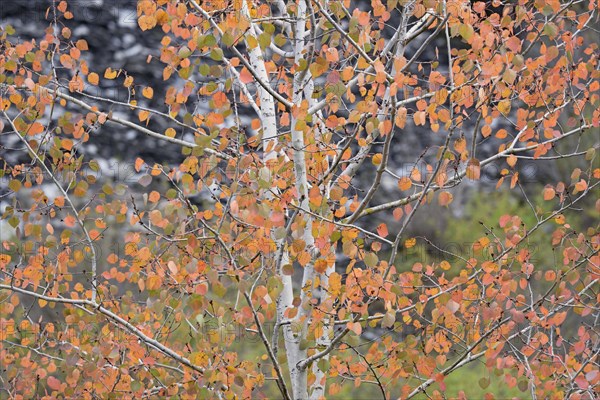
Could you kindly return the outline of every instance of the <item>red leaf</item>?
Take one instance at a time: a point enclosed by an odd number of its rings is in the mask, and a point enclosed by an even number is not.
[[[49,376],[47,380],[48,387],[49,387],[53,390],[60,390],[61,386],[61,382],[56,378],[52,376]]]
[[[377,231],[380,236],[384,237],[388,236],[388,231],[387,227],[385,223],[381,223],[377,228]]]

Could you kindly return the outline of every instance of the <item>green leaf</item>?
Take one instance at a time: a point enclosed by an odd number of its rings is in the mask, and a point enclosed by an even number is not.
[[[461,24],[459,28],[459,34],[468,42],[470,41],[474,34],[474,30],[472,26],[468,24]]]
[[[105,184],[104,186],[103,184],[102,190],[105,194],[110,195],[114,194],[113,193],[113,189],[109,184]]]
[[[529,384],[527,380],[522,380],[518,382],[518,387],[521,392],[525,392],[528,390]]]
[[[200,74],[204,76],[208,76],[210,72],[210,67],[208,64],[202,63],[204,64],[200,64],[198,68]]]
[[[543,30],[543,33],[551,39],[553,39],[557,36],[558,32],[558,28],[555,24],[550,22],[546,24]]]
[[[167,191],[165,194],[166,197],[171,200],[177,197],[177,191],[174,189],[172,188],[168,190]]]
[[[18,192],[20,189],[22,185],[22,183],[18,180],[11,180],[9,183],[9,189],[10,189],[14,192]]]
[[[210,58],[215,61],[221,61],[223,58],[223,52],[221,49],[217,48],[216,48],[212,50],[210,54]]]
[[[267,287],[269,295],[273,298],[277,298],[283,287],[281,280],[278,276],[272,276],[268,279],[267,283]]]
[[[178,52],[178,56],[183,59],[187,58],[188,57],[192,54],[192,51],[186,46],[184,46],[180,48]]]
[[[233,45],[235,40],[235,37],[228,31],[226,31],[221,38],[221,43],[226,46],[229,47]]]
[[[377,255],[371,252],[369,252],[365,255],[364,260],[366,266],[371,268],[376,266],[379,260],[378,259]]]
[[[227,288],[218,281],[212,285],[212,289],[215,294],[219,297],[224,297],[227,292]]]
[[[15,227],[19,226],[20,222],[19,218],[15,216],[13,216],[8,220],[9,226],[10,224],[12,228],[17,228]]]
[[[321,358],[318,362],[317,366],[321,371],[326,372],[329,370],[329,360],[325,358]]]
[[[99,169],[99,165],[97,161],[95,160],[91,160],[88,165],[89,165],[89,167],[92,171],[97,172]]]
[[[334,231],[331,235],[331,242],[333,243],[337,241],[341,238],[341,232],[337,231]]]
[[[488,387],[490,383],[490,379],[485,377],[480,379],[479,380],[479,385],[482,389],[486,389]]]
[[[258,38],[258,41],[261,49],[264,50],[270,45],[271,41],[271,35],[265,32],[261,34],[260,34]]]

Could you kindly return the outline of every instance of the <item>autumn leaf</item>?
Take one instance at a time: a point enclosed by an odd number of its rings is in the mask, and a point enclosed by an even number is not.
[[[438,198],[440,206],[447,206],[451,203],[453,199],[453,195],[451,193],[444,191],[439,194],[439,198]]]
[[[398,184],[399,189],[403,191],[410,189],[412,185],[412,181],[411,180],[409,177],[403,177],[399,179]]]
[[[384,237],[388,236],[388,232],[387,225],[384,223],[380,223],[382,224],[378,225],[377,230],[378,234],[382,237]]]
[[[113,70],[110,67],[105,70],[104,77],[107,79],[111,79],[111,80],[116,78],[117,76],[117,71]]]
[[[416,239],[414,238],[409,238],[411,239],[407,239],[404,243],[405,248],[409,249],[415,246],[416,244]]]
[[[154,91],[152,87],[148,86],[146,87],[144,87],[144,89],[142,91],[143,96],[148,99],[152,99],[154,94]]]
[[[88,76],[88,82],[93,85],[98,85],[99,81],[99,77],[97,73],[90,73]]]
[[[553,199],[555,196],[555,192],[554,188],[550,187],[546,187],[543,191],[543,199],[547,201]]]
[[[507,157],[507,162],[509,166],[514,167],[516,165],[517,161],[517,157],[513,154],[512,154]]]
[[[47,383],[49,388],[53,390],[60,390],[61,386],[61,382],[56,378],[52,376],[49,376],[47,379]]]
[[[274,398],[349,397],[442,398],[456,377],[467,376],[469,398],[529,396],[544,399],[591,396],[600,381],[595,355],[600,241],[593,217],[600,213],[597,129],[600,125],[600,80],[595,27],[597,6],[581,2],[455,2],[415,1],[271,2],[141,1],[123,4],[119,12],[136,17],[136,29],[126,29],[116,14],[104,14],[90,30],[76,1],[58,0],[49,9],[8,10],[0,32],[1,119],[2,239],[0,243],[0,341],[9,397],[109,398],[118,392],[132,398]]]

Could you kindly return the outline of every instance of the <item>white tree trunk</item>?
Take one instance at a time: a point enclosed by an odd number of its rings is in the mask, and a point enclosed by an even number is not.
[[[277,137],[277,123],[275,99],[262,85],[258,85],[258,91],[261,123],[263,131],[263,147],[266,151],[262,157],[265,164],[277,158],[276,146],[278,141]],[[293,288],[292,277],[283,273],[281,267],[289,263],[289,257],[284,238],[277,240],[278,251],[275,256],[275,263],[279,262],[279,268],[277,272],[282,281],[283,288],[277,301],[277,319],[278,323],[285,320],[284,312],[292,306],[293,298]],[[299,344],[293,341],[291,325],[287,324],[282,327],[286,354],[290,368],[292,372],[291,364],[295,365],[300,359],[298,353]],[[249,51],[250,64],[256,72],[258,79],[262,80],[265,84],[269,84],[269,80],[262,51],[258,46]],[[250,14],[247,3],[243,0],[241,8],[241,13],[250,20]],[[293,397],[296,398],[297,379],[292,378]],[[257,37],[254,27],[250,24],[250,35]],[[278,334],[273,334],[274,341],[278,341]],[[272,343],[273,348],[277,349],[279,343]],[[275,330],[280,329],[277,324]]]

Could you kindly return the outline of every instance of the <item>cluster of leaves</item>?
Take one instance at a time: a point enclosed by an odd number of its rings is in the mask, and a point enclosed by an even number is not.
[[[485,2],[409,0],[267,2],[238,0],[225,4],[178,0],[139,0],[137,12],[140,29],[165,33],[147,62],[161,62],[168,87],[160,108],[147,105],[155,95],[154,82],[139,82],[123,69],[94,70],[86,61],[87,42],[72,35],[68,1],[55,1],[47,12],[51,24],[41,37],[23,42],[9,25],[0,30],[1,137],[15,137],[28,160],[15,164],[5,161],[0,172],[10,191],[1,219],[15,230],[13,237],[3,237],[0,259],[0,355],[3,395],[30,397],[40,395],[91,398],[115,393],[128,398],[161,396],[249,398],[272,393],[288,398],[335,396],[344,386],[376,385],[384,397],[444,396],[446,376],[478,359],[510,386],[543,398],[593,398],[600,382],[597,318],[600,236],[597,225],[579,233],[571,227],[567,212],[597,191],[600,175],[594,148],[582,149],[575,142],[566,153],[556,153],[555,144],[595,132],[600,124],[598,47],[592,37],[599,10],[596,2],[522,1],[494,10]],[[436,200],[443,207],[453,206],[454,193],[468,181],[479,181],[483,166],[502,162],[497,188],[520,188],[519,166],[523,159],[549,162],[569,157],[582,159],[567,181],[548,182],[542,193],[545,208],[534,209],[534,218],[509,214],[485,223],[497,229],[479,234],[471,256],[398,267],[398,252],[416,245],[417,239],[406,236],[414,215]],[[106,134],[110,122],[182,148],[182,162],[175,166],[138,158],[134,163],[138,181],[124,184],[98,178],[99,162],[86,158],[84,149],[95,133]],[[415,150],[410,173],[400,177],[393,153],[411,129],[423,126],[434,145]],[[552,227],[544,246],[562,256],[553,264],[533,264],[527,240],[542,227]],[[85,92],[103,81],[124,86],[131,97],[125,103]],[[397,200],[373,205],[385,179],[398,184]],[[244,357],[235,344],[239,339],[264,346],[260,356]],[[370,163],[376,172],[367,186],[354,177]],[[197,95],[208,99],[208,112],[190,113]],[[361,342],[366,330],[376,327],[386,330],[376,340]],[[387,221],[372,229],[365,221],[373,214],[384,214]],[[152,131],[152,119],[164,119],[172,125],[164,132]],[[199,193],[210,193],[212,201],[200,206],[189,199]],[[481,145],[491,143],[493,155],[484,158]],[[32,308],[43,310],[39,320],[32,319]],[[382,312],[372,312],[374,303],[383,304]],[[241,114],[253,116],[244,128]],[[436,49],[428,60],[424,54],[430,46]]]

